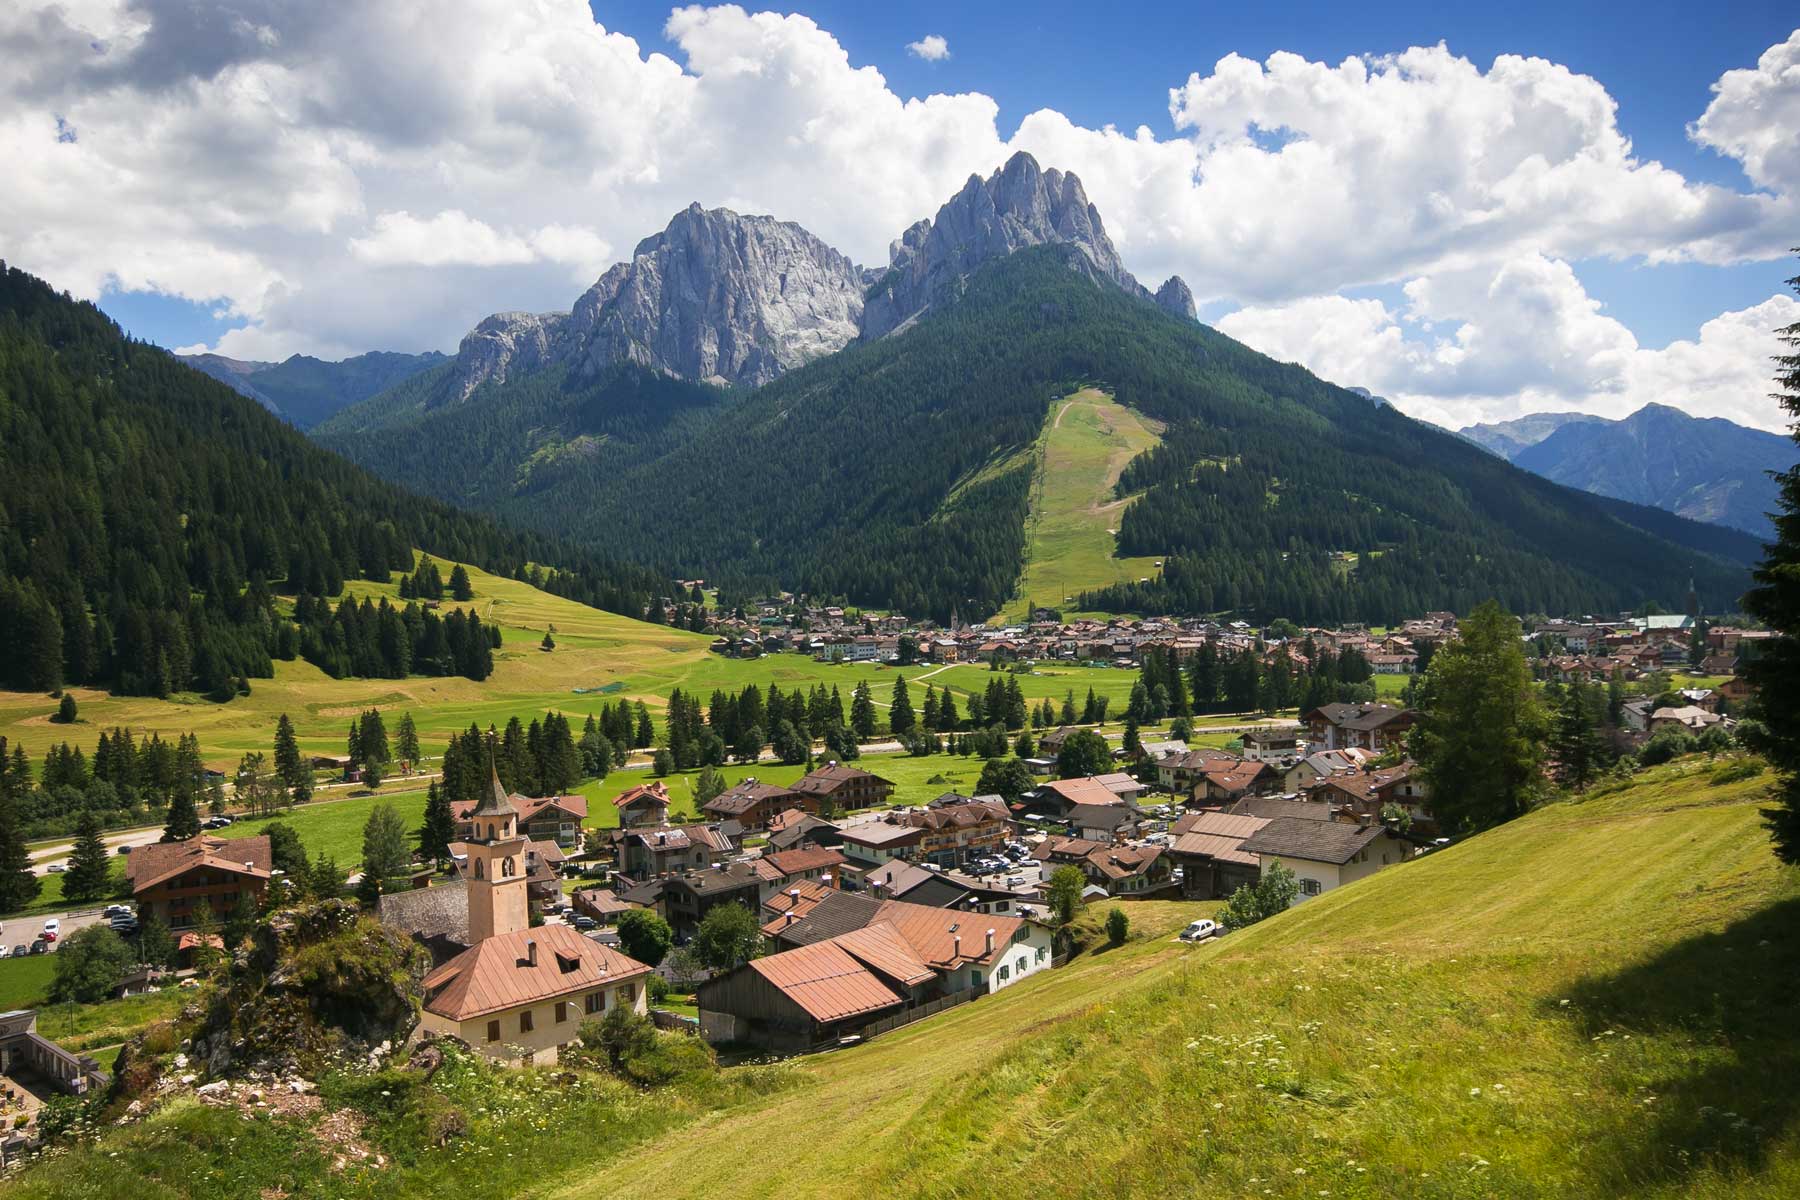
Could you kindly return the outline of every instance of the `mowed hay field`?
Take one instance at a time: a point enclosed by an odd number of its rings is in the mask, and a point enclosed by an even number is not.
[[[653,1179],[664,1196],[906,1196],[1783,1197],[1800,1194],[1800,1089],[1792,988],[1800,958],[1800,875],[1773,862],[1757,811],[1766,778],[1715,786],[1702,759],[1650,771],[1623,791],[1543,809],[1511,825],[1314,900],[1260,926],[1196,949],[1170,939],[1193,906],[1125,904],[1142,939],[850,1050],[803,1062],[799,1090],[703,1119],[618,1158],[551,1180],[520,1180],[520,1191],[572,1200],[628,1194]]]
[[[1111,492],[1128,462],[1160,441],[1160,427],[1096,389],[1087,388],[1054,403],[1036,448],[1037,462],[1026,529],[1026,563],[1016,592],[1001,614],[1003,620],[1025,620],[1032,603],[1058,608],[1084,591],[1155,574],[1155,558],[1116,558],[1117,523],[1129,500],[1116,500]]]
[[[207,765],[230,773],[246,751],[271,752],[276,721],[283,712],[292,718],[304,753],[342,754],[348,725],[358,713],[375,706],[387,716],[390,735],[401,711],[413,712],[426,756],[438,755],[451,734],[474,723],[484,727],[557,709],[576,722],[621,697],[643,701],[657,714],[675,687],[707,697],[715,690],[774,683],[785,689],[836,684],[847,704],[858,681],[868,679],[883,716],[896,673],[966,693],[986,688],[987,668],[980,666],[890,668],[874,664],[831,664],[790,653],[743,661],[710,653],[711,637],[647,623],[573,603],[511,579],[468,567],[475,594],[470,606],[503,630],[493,675],[479,683],[462,677],[389,679],[333,679],[305,661],[275,662],[275,678],[251,680],[251,694],[222,705],[188,693],[169,698],[115,696],[90,688],[70,688],[79,706],[79,722],[70,727],[50,721],[58,703],[44,694],[0,691],[0,735],[25,748],[36,763],[51,744],[68,740],[90,752],[101,731],[119,726],[171,740],[190,730],[198,736]],[[1055,665],[1020,680],[1027,697],[1062,696],[1072,687],[1079,704],[1089,687],[1111,697],[1115,712],[1121,712],[1137,674],[1122,670]],[[397,603],[397,585],[352,581],[347,588],[353,595],[386,595]],[[540,650],[543,634],[553,625],[556,650]],[[911,695],[916,711],[926,686],[920,681]],[[575,690],[611,687],[613,692],[577,694]],[[453,563],[438,559],[446,579]]]

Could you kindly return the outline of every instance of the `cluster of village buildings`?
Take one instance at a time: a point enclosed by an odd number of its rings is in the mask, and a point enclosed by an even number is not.
[[[380,919],[428,947],[436,964],[421,996],[424,1028],[453,1034],[509,1062],[551,1062],[585,1022],[620,1004],[644,1012],[651,968],[624,955],[614,925],[634,908],[658,912],[683,944],[715,906],[738,903],[757,916],[766,953],[697,983],[698,1032],[711,1039],[792,1051],[841,1044],[1004,988],[1059,961],[1044,890],[1057,867],[1079,870],[1089,899],[1161,896],[1221,900],[1278,864],[1295,873],[1303,901],[1429,850],[1437,837],[1428,788],[1398,750],[1415,714],[1395,703],[1328,703],[1293,724],[1248,731],[1236,752],[1147,740],[1105,775],[1043,780],[1017,800],[947,793],[921,806],[891,807],[894,784],[858,767],[830,762],[787,784],[749,778],[705,803],[698,822],[671,823],[669,794],[660,780],[630,787],[611,801],[618,818],[598,852],[584,836],[586,798],[509,796],[496,779],[480,800],[457,804],[456,870],[446,882],[422,866],[414,887],[381,897]],[[196,913],[224,914],[261,899],[274,873],[267,836],[227,840],[206,836],[140,848],[128,862],[139,915],[160,917],[194,949]],[[1255,631],[1170,620],[952,631],[920,641],[933,657],[992,657],[1002,642],[1021,656],[1132,659],[1147,645],[1250,644]],[[1539,671],[1564,681],[1614,679],[1691,662],[1691,618],[1653,618],[1601,623],[1551,622],[1536,627]],[[1405,672],[1455,629],[1450,614],[1429,614],[1378,639],[1363,630],[1309,631],[1322,647],[1362,651],[1376,669]],[[1669,724],[1703,730],[1735,702],[1734,679],[1718,689],[1690,689],[1679,706],[1632,700],[1622,710],[1629,731],[1644,737]],[[1707,632],[1705,672],[1728,675],[1763,634],[1721,626]],[[883,655],[905,630],[888,619],[846,637]],[[1047,777],[1070,727],[1045,730],[1032,769]],[[764,637],[813,639],[781,648],[817,653],[818,626],[803,635],[782,623]],[[564,873],[574,866],[600,881],[564,897]],[[819,610],[822,629],[843,614]]]

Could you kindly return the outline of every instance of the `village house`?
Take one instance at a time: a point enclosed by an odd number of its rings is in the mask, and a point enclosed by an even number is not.
[[[1192,798],[1197,804],[1212,805],[1230,804],[1248,795],[1261,794],[1274,790],[1281,783],[1281,776],[1273,767],[1262,761],[1227,759],[1210,762],[1193,789]]]
[[[141,920],[159,919],[172,930],[189,928],[202,904],[221,922],[241,905],[259,906],[273,874],[270,839],[265,835],[228,840],[204,834],[183,841],[154,843],[136,848],[126,861],[126,874]]]
[[[1671,727],[1683,729],[1691,733],[1699,733],[1724,720],[1720,715],[1705,708],[1692,704],[1679,707],[1665,707],[1654,709],[1649,720],[1649,730],[1653,735],[1662,729]]]
[[[894,783],[868,772],[833,762],[814,770],[791,785],[798,798],[793,804],[781,807],[800,807],[820,815],[884,806],[894,792]]]
[[[857,906],[860,922],[833,935],[759,958],[701,985],[696,996],[702,1035],[711,1041],[746,1042],[782,1052],[806,1051],[862,1034],[874,1023],[921,1007],[958,1003],[996,991],[1051,965],[1051,940],[1047,927],[1016,917],[969,913],[892,901]]]
[[[1201,783],[1210,764],[1222,762],[1237,763],[1237,757],[1225,751],[1211,748],[1198,748],[1173,755],[1166,755],[1156,760],[1157,779],[1160,786],[1173,794],[1188,795]]]
[[[767,845],[776,850],[797,848],[804,845],[839,846],[842,842],[842,831],[837,824],[799,809],[787,809],[773,817],[767,827]]]
[[[636,881],[675,871],[709,867],[735,853],[738,848],[718,824],[696,824],[654,829],[635,828],[610,831],[616,871]]]
[[[1309,742],[1328,750],[1350,747],[1364,748],[1379,756],[1394,741],[1412,727],[1415,715],[1412,711],[1383,703],[1331,703],[1312,710],[1304,717],[1309,729]]]
[[[854,865],[865,869],[877,867],[895,859],[909,861],[916,858],[925,835],[923,828],[885,820],[861,822],[842,827],[840,849]]]
[[[913,864],[896,861],[870,872],[863,882],[869,896],[880,900],[893,899],[935,907],[1004,914],[1016,913],[1020,904],[1035,901],[1035,893],[1025,889],[1000,886],[957,872],[933,870]]]
[[[670,801],[664,781],[658,780],[645,784],[639,784],[628,788],[611,801],[619,814],[619,828],[655,828],[667,825]]]
[[[1243,758],[1273,764],[1297,757],[1304,748],[1302,732],[1299,728],[1269,728],[1248,731],[1242,735]]]
[[[817,814],[820,810],[817,799],[793,789],[765,783],[750,777],[702,805],[702,812],[713,821],[734,820],[747,829],[763,829],[781,812],[793,808]]]
[[[1299,794],[1319,778],[1342,771],[1360,771],[1365,763],[1376,757],[1362,749],[1341,749],[1328,751],[1317,751],[1306,756],[1288,768],[1282,777],[1281,790],[1287,794]]]
[[[1258,856],[1261,872],[1278,863],[1295,873],[1300,887],[1300,901],[1368,876],[1383,867],[1404,861],[1413,853],[1410,845],[1383,825],[1284,817],[1272,820],[1242,843],[1241,850]]]
[[[571,904],[577,913],[590,917],[602,926],[613,926],[625,912],[641,907],[618,897],[611,888],[588,888],[576,890],[570,897]]]
[[[1131,896],[1148,894],[1165,888],[1171,880],[1172,864],[1163,846],[1142,845],[1138,846],[1104,846],[1091,852],[1078,864],[1092,883],[1103,888],[1112,896]]]
[[[924,831],[917,848],[916,860],[946,866],[958,865],[976,853],[993,851],[1004,843],[1011,828],[1010,812],[1000,796],[965,797],[954,793],[947,793],[930,802],[923,810],[905,812],[889,819]]]
[[[1107,845],[1136,835],[1142,814],[1135,806],[1121,803],[1103,804],[1083,804],[1075,804],[1070,810],[1067,819],[1072,836],[1085,840]]]
[[[550,840],[566,848],[578,845],[581,838],[581,826],[588,814],[587,798],[579,795],[534,797],[508,794],[508,802],[517,815],[517,824],[521,834],[532,840]],[[453,801],[451,807],[457,837],[467,839],[473,835],[472,816],[478,802],[473,800]]]
[[[1173,828],[1174,839],[1169,848],[1172,864],[1182,870],[1181,894],[1185,899],[1207,900],[1228,898],[1239,886],[1254,885],[1260,876],[1260,862],[1256,855],[1243,849],[1243,842],[1268,824],[1268,819],[1215,812],[1191,812],[1183,815]]]

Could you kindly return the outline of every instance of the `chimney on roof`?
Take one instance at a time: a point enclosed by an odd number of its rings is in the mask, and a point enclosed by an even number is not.
[[[960,945],[961,941],[960,934],[953,934],[953,958],[961,958],[961,952]]]
[[[534,939],[528,939],[525,945],[526,955],[526,965],[533,967],[537,965],[538,960],[537,953],[537,945]]]
[[[797,914],[792,908],[785,915],[784,927],[790,926],[798,919]]]
[[[790,901],[794,904],[798,903],[800,896],[800,890],[797,888],[793,888],[788,891]]]
[[[991,955],[994,949],[995,930],[990,928],[986,931],[984,956]]]

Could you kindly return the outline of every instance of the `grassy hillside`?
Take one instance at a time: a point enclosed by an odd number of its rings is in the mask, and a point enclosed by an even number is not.
[[[1036,448],[1037,458],[1025,531],[1025,561],[1017,591],[998,616],[1008,621],[1026,620],[1031,603],[1060,607],[1081,593],[1155,574],[1154,558],[1116,558],[1116,530],[1121,512],[1130,500],[1114,498],[1113,491],[1123,470],[1134,457],[1159,443],[1160,425],[1123,406],[1099,389],[1087,388],[1054,403]]]
[[[255,1196],[279,1162],[288,1196],[427,1196],[459,1172],[476,1195],[583,1199],[637,1193],[652,1179],[659,1196],[903,1196],[1778,1197],[1800,1189],[1791,982],[1799,965],[1800,876],[1774,864],[1756,812],[1765,779],[1715,785],[1704,760],[1682,760],[1610,794],[1549,807],[1502,829],[1310,902],[1260,926],[1198,949],[1174,942],[1173,930],[1209,905],[1130,903],[1134,940],[857,1048],[788,1065],[732,1070],[703,1090],[685,1085],[642,1108],[590,1083],[558,1084],[549,1070],[504,1086],[472,1113],[472,1136],[441,1151],[407,1146],[404,1126],[381,1129],[393,1165],[333,1174],[316,1162],[303,1128],[279,1119],[240,1120],[186,1105],[0,1185],[0,1195],[176,1197]],[[568,1139],[575,1108],[601,1122]],[[440,1085],[461,1102],[467,1080]]]
[[[412,711],[427,755],[439,754],[450,733],[475,724],[503,726],[513,714],[525,719],[554,708],[578,720],[623,696],[643,701],[656,712],[676,687],[708,697],[714,689],[739,690],[745,686],[838,687],[847,705],[857,682],[868,679],[883,713],[897,669],[871,664],[829,664],[791,653],[745,661],[710,654],[711,637],[642,622],[557,597],[521,582],[465,564],[474,589],[474,605],[484,622],[498,622],[504,634],[492,677],[479,683],[462,677],[415,677],[404,679],[333,679],[305,661],[276,662],[274,679],[253,679],[251,695],[220,704],[189,693],[162,700],[147,696],[115,696],[94,688],[72,687],[81,718],[73,727],[52,722],[58,703],[41,693],[0,691],[0,733],[40,762],[48,745],[69,740],[91,752],[101,730],[121,726],[171,739],[190,730],[198,735],[207,765],[230,772],[247,750],[271,751],[277,717],[289,713],[305,753],[342,753],[346,727],[357,713],[378,706],[393,723],[400,711]],[[1055,664],[1019,680],[1027,699],[1061,698],[1072,688],[1079,705],[1089,688],[1112,698],[1113,712],[1123,712],[1136,672]],[[916,709],[927,683],[965,695],[985,689],[989,677],[986,665],[922,666],[904,668]],[[397,596],[397,585],[349,581],[350,594]],[[548,654],[538,648],[545,630],[554,625],[556,649]],[[446,576],[452,563],[438,559]]]

